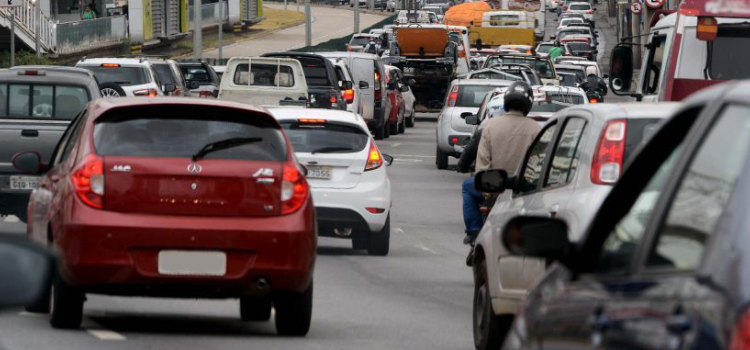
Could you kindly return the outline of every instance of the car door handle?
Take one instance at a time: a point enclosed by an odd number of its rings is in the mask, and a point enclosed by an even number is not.
[[[39,135],[39,134],[38,130],[22,130],[21,135],[24,137],[38,137]]]

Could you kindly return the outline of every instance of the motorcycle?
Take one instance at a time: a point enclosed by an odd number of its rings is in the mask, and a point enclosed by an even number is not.
[[[587,98],[591,104],[604,102],[602,91],[599,89],[593,89],[586,91],[586,94]]]

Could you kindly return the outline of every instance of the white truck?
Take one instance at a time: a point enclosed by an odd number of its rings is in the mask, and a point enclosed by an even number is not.
[[[246,58],[233,58],[229,60],[221,82],[218,99],[226,100],[260,106],[299,106],[304,107],[308,105],[308,89],[302,65],[298,60],[286,58],[256,57],[248,57]]]

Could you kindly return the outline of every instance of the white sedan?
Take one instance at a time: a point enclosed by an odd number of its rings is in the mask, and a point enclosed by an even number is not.
[[[320,236],[352,239],[354,249],[366,249],[370,255],[387,255],[389,250],[391,195],[391,187],[386,168],[394,158],[381,153],[370,134],[363,118],[357,114],[345,111],[318,109],[274,108],[269,110],[280,123],[288,136],[299,162],[307,168],[307,180],[310,186],[317,215]]]

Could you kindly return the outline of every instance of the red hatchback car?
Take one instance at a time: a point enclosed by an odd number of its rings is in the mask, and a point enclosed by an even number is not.
[[[305,335],[309,330],[312,310],[313,270],[316,257],[317,237],[316,219],[308,185],[282,127],[265,111],[244,105],[219,101],[177,98],[118,98],[92,101],[73,121],[61,140],[48,165],[34,152],[18,153],[13,161],[17,168],[30,174],[42,174],[39,186],[30,197],[28,231],[33,240],[54,247],[59,254],[59,273],[52,288],[51,325],[58,328],[80,327],[85,293],[118,295],[202,298],[240,298],[241,319],[248,321],[269,320],[273,306],[277,331],[283,335]],[[46,311],[51,308],[48,297],[28,307],[32,311]]]

